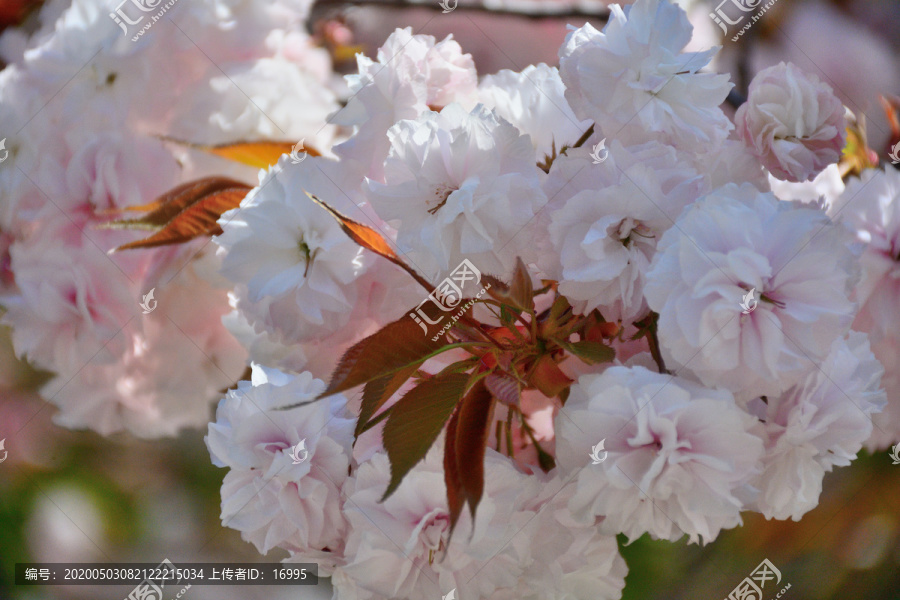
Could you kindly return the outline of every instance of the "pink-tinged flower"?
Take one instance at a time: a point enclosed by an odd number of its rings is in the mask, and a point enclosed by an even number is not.
[[[765,419],[766,441],[765,471],[751,484],[760,490],[755,508],[768,518],[797,520],[818,504],[824,474],[836,466],[848,466],[873,431],[872,417],[886,405],[886,395],[880,384],[884,370],[871,351],[865,334],[851,331],[848,336],[835,341],[828,356],[801,381],[780,397],[769,398]]]
[[[900,308],[900,172],[892,168],[884,170],[872,169],[865,171],[861,176],[850,180],[844,193],[830,208],[856,230],[858,239],[866,245],[861,260],[863,278],[856,291],[856,300],[862,305],[852,327],[868,334],[876,357],[883,363],[886,369],[885,384],[889,391],[889,404],[885,412],[874,416],[875,429],[868,444],[869,448],[883,448],[900,441],[900,421],[896,416],[900,411],[900,399],[897,373],[900,369],[900,325],[896,319]]]
[[[777,178],[795,182],[811,180],[830,164],[838,161],[846,139],[845,109],[830,87],[814,75],[806,73],[793,64],[783,62],[759,72],[750,84],[748,99],[738,110],[735,117],[738,134],[748,147]]]
[[[94,245],[56,209],[52,207],[55,217],[26,239],[13,243],[9,249],[17,290],[14,296],[4,299],[7,312],[2,319],[3,323],[12,327],[13,343],[18,356],[27,358],[41,368],[72,375],[99,352],[98,359],[113,360],[125,347],[122,337],[115,335],[140,311],[136,303],[135,287],[104,251]]]
[[[672,145],[710,143],[723,139],[733,127],[720,107],[731,87],[727,75],[700,72],[718,50],[718,46],[703,52],[682,53],[691,38],[692,28],[683,9],[667,0],[638,0],[625,8],[615,4],[610,6],[610,17],[602,32],[587,24],[570,32],[560,50],[560,74],[566,86],[565,95],[577,117],[595,120],[605,134],[620,138],[619,132],[627,126],[629,132],[648,138],[664,137]]]
[[[729,184],[704,197],[686,209],[674,226],[662,235],[644,292],[651,309],[659,313],[659,336],[666,363],[671,368],[686,367],[706,385],[730,389],[742,401],[762,395],[778,395],[807,373],[811,361],[822,361],[834,341],[848,332],[856,307],[849,297],[858,277],[852,237],[843,227],[834,224],[823,211],[797,203],[779,201],[770,193],[761,193],[750,184]]]
[[[390,466],[386,454],[376,454],[361,466],[344,487],[345,500],[343,509],[351,527],[345,547],[346,566],[337,568],[333,582],[340,597],[385,598],[414,600],[445,595],[455,588],[459,598],[488,598],[499,591],[514,587],[530,561],[530,535],[519,534],[533,519],[534,511],[527,506],[540,488],[535,478],[518,472],[506,458],[488,448],[485,463],[485,489],[473,526],[468,510],[464,512],[448,546],[449,518],[441,454],[444,445],[440,440],[423,461],[409,472],[400,486],[386,501],[380,502],[390,478]],[[368,593],[356,596],[358,587]]]
[[[585,524],[573,520],[567,505],[576,487],[576,482],[563,482],[558,475],[553,477],[537,474],[544,484],[534,503],[538,510],[531,539],[531,553],[536,558],[519,582],[514,595],[500,595],[498,600],[618,600],[622,595],[628,568],[619,551],[615,536],[605,533],[593,523]]]
[[[743,505],[736,493],[758,472],[763,448],[762,440],[751,432],[757,420],[738,407],[728,391],[707,389],[689,381],[653,372],[643,367],[611,367],[600,375],[584,375],[572,388],[568,402],[557,418],[557,461],[563,477],[577,473],[577,488],[568,505],[575,519],[587,523],[605,515],[602,527],[609,533],[625,533],[632,541],[647,531],[655,538],[676,540],[686,533],[691,542],[714,540],[721,529],[738,526]],[[593,448],[604,439],[605,460],[595,465],[590,456]]]
[[[60,363],[54,365],[59,374],[44,386],[41,394],[60,409],[53,421],[67,428],[95,430],[103,436],[126,430],[137,437],[152,438],[176,435],[181,429],[205,426],[209,422],[210,404],[221,395],[221,390],[232,386],[245,370],[246,351],[221,323],[221,317],[229,310],[226,292],[212,285],[210,280],[217,265],[212,255],[208,253],[183,268],[164,260],[161,272],[150,271],[143,292],[154,289],[153,312],[143,315],[139,309],[140,293],[130,297],[128,305],[136,314],[122,331],[114,336],[104,352],[95,355],[87,349],[81,350],[77,373]]]
[[[480,105],[469,113],[456,103],[438,113],[428,112],[416,120],[402,120],[388,132],[391,149],[385,164],[384,183],[369,179],[368,199],[381,218],[397,226],[397,241],[402,250],[409,249],[410,262],[431,278],[454,269],[464,259],[469,259],[481,272],[506,273],[511,271],[517,255],[531,255],[531,236],[525,228],[547,200],[540,186],[539,170],[534,163],[534,151],[529,138]]]
[[[559,289],[584,314],[598,307],[606,319],[629,323],[648,313],[644,293],[647,272],[662,234],[671,227],[683,208],[706,190],[703,179],[691,166],[680,160],[674,148],[656,142],[626,148],[614,140],[610,145],[607,159],[602,164],[594,164],[586,148],[569,151],[555,161],[544,190],[553,199],[538,219],[547,222],[548,246],[538,263],[549,277],[560,282]]]
[[[380,178],[383,173],[383,162],[389,148],[385,135],[389,128],[402,119],[414,119],[430,109],[436,110],[455,102],[464,104],[467,109],[475,105],[477,75],[471,55],[463,54],[458,43],[449,36],[437,44],[432,36],[412,34],[412,29],[408,27],[393,32],[378,51],[375,61],[361,54],[357,55],[358,73],[346,76],[350,89],[354,94],[343,109],[339,110],[332,118],[332,122],[341,125],[358,127],[353,137],[334,149],[339,156],[356,160],[365,165],[365,173],[371,177]]]
[[[347,531],[347,524],[341,511],[340,488],[347,478],[354,422],[344,416],[346,400],[341,394],[289,410],[277,410],[281,407],[315,399],[324,389],[325,384],[307,372],[291,375],[253,364],[251,382],[243,381],[220,402],[214,423],[210,424],[206,441],[215,466],[231,468],[225,477],[222,488],[222,519],[224,525],[238,530],[264,554],[276,547],[288,548],[297,554],[326,552],[340,554]]]

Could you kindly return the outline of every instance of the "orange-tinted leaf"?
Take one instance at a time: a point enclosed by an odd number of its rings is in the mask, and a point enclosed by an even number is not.
[[[132,211],[151,211],[138,219],[112,221],[102,225],[103,228],[144,229],[150,228],[155,229],[165,226],[178,214],[193,204],[210,195],[224,190],[235,189],[243,189],[248,191],[253,187],[239,181],[222,177],[207,177],[182,184],[168,191],[151,203],[140,206],[130,207],[122,210]]]
[[[391,462],[391,480],[381,501],[389,497],[398,487],[407,473],[424,457],[435,441],[462,397],[469,379],[469,375],[462,373],[449,373],[445,375],[438,375],[423,381],[407,393],[394,405],[383,430],[383,443]]]
[[[494,400],[483,381],[479,381],[462,400],[459,407],[459,418],[456,435],[456,459],[459,477],[464,495],[474,522],[475,512],[483,494],[484,486],[484,458]]]
[[[550,398],[557,396],[570,386],[573,381],[567,376],[562,371],[550,355],[543,355],[538,359],[531,376],[529,382],[546,396]]]
[[[219,145],[202,145],[163,136],[163,140],[206,152],[252,167],[266,169],[275,164],[283,154],[290,154],[295,146],[295,142],[265,140],[255,141],[240,141],[232,143]],[[311,156],[320,156],[320,152],[308,146],[304,142],[302,150]]]
[[[238,207],[250,188],[243,187],[225,189],[206,196],[195,202],[177,214],[157,232],[147,238],[119,246],[116,250],[121,250],[139,248],[148,248],[186,242],[200,236],[218,235],[222,232],[217,222],[220,216],[226,211]]]
[[[306,192],[307,196],[330,213],[338,222],[345,233],[355,242],[362,247],[375,253],[393,262],[405,270],[428,291],[432,290],[433,286],[413,269],[404,263],[395,253],[383,236],[371,228],[348,218],[332,207],[312,194]]]

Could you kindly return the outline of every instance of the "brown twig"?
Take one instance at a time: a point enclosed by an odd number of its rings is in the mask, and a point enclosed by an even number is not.
[[[452,10],[456,10],[494,15],[504,15],[530,19],[573,19],[577,18],[607,20],[609,15],[609,10],[604,6],[598,6],[596,11],[587,11],[582,9],[570,7],[563,7],[558,10],[549,9],[546,3],[536,3],[533,10],[525,10],[520,6],[515,8],[509,7],[491,7],[480,4],[458,4]],[[405,0],[320,0],[313,5],[317,8],[336,8],[348,6],[361,6],[392,9],[401,9],[420,8],[443,11],[441,4],[436,0],[428,2],[420,2]]]

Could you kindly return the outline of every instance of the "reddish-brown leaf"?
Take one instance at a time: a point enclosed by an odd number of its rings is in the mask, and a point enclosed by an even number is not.
[[[505,374],[495,372],[486,376],[485,381],[486,387],[495,398],[502,403],[511,406],[519,406],[521,390],[521,386],[517,380]]]
[[[567,376],[562,371],[550,355],[543,355],[538,360],[530,377],[529,382],[546,396],[549,398],[556,397],[569,387],[573,381]]]
[[[449,419],[445,436],[444,461],[444,475],[447,494],[451,525],[448,540],[452,537],[453,531],[465,504],[465,499],[457,461],[457,428],[459,417],[458,408]]]
[[[371,380],[364,385],[361,406],[355,433],[357,437],[368,428],[369,421],[393,394],[397,392],[408,379],[414,375],[421,362],[415,362],[390,375]]]
[[[459,407],[459,417],[456,434],[456,458],[458,473],[466,503],[468,503],[473,522],[476,510],[483,494],[484,486],[484,458],[494,400],[483,381],[479,381],[462,400]],[[456,524],[452,521],[451,526]]]
[[[138,248],[148,248],[166,245],[184,243],[200,236],[219,235],[222,231],[217,222],[220,216],[226,211],[238,207],[250,188],[229,188],[210,194],[196,201],[176,215],[156,233],[144,239],[119,246],[115,251]]]
[[[382,501],[389,497],[398,487],[407,473],[424,457],[444,427],[463,395],[470,377],[463,373],[449,373],[432,377],[423,381],[407,393],[393,406],[383,431],[383,443],[391,462],[391,479]]]
[[[340,360],[332,375],[328,388],[318,398],[341,392],[376,379],[389,377],[413,365],[417,366],[447,343],[444,335],[432,342],[433,335],[427,333],[407,314],[351,347]]]
[[[383,257],[398,265],[406,271],[427,290],[432,290],[433,286],[413,269],[404,263],[396,254],[381,234],[367,226],[352,220],[312,194],[306,192],[307,196],[331,214],[338,222],[344,232],[355,242],[362,247]]]

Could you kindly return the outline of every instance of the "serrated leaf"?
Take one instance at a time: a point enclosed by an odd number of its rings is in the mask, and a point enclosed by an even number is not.
[[[355,436],[357,437],[368,428],[368,422],[387,401],[395,393],[413,376],[421,365],[421,361],[411,364],[395,373],[369,381],[364,386],[359,416],[356,427]]]
[[[317,399],[336,394],[373,380],[390,376],[413,365],[417,367],[428,358],[446,349],[460,347],[464,344],[455,344],[447,345],[445,336],[432,341],[433,335],[424,334],[419,325],[407,314],[352,346],[342,357],[333,373],[328,387]]]
[[[566,343],[560,342],[561,346],[584,362],[591,365],[607,362],[611,362],[615,357],[615,350],[609,346],[597,341],[583,340],[572,343]]]
[[[248,191],[253,187],[239,181],[222,177],[207,177],[184,183],[168,191],[149,204],[138,206],[128,207],[121,210],[131,212],[148,212],[141,217],[136,219],[116,220],[101,224],[99,228],[124,229],[157,229],[163,227],[182,211],[206,197],[216,193],[231,189],[243,189]]]
[[[218,145],[207,145],[197,144],[169,137],[161,136],[162,140],[199,150],[236,162],[256,168],[267,169],[271,166],[276,164],[282,155],[291,153],[295,145],[293,142],[268,140],[252,141],[241,141]],[[320,152],[304,144],[302,150],[310,156],[321,156]]]
[[[462,400],[459,407],[459,418],[456,435],[456,460],[463,493],[474,523],[476,510],[484,491],[484,460],[494,400],[483,382],[478,382]]]
[[[469,376],[461,373],[452,373],[445,375],[439,375],[423,381],[400,399],[393,407],[383,431],[383,443],[391,462],[391,480],[381,501],[387,499],[398,487],[407,473],[424,457],[444,427],[465,391]]]
[[[305,192],[308,197],[332,215],[338,222],[342,230],[355,242],[362,247],[375,253],[387,259],[402,268],[427,290],[431,291],[435,288],[423,277],[401,260],[381,234],[367,226],[352,220],[312,194]]]
[[[228,188],[205,196],[194,202],[174,216],[160,229],[149,237],[117,247],[114,251],[139,248],[148,248],[166,245],[184,243],[201,236],[221,235],[222,231],[217,222],[221,215],[227,211],[238,207],[243,199],[251,188],[245,188]]]

